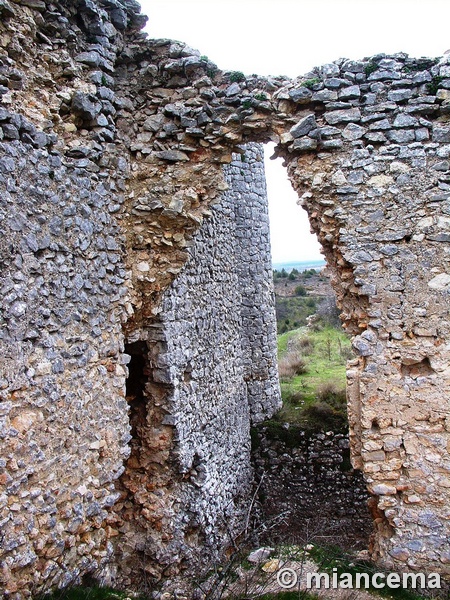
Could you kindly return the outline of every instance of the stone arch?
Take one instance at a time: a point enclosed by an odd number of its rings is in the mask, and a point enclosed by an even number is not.
[[[436,253],[423,249],[424,239],[438,250],[447,241],[445,180],[448,132],[446,112],[447,91],[434,89],[447,69],[445,61],[416,62],[405,55],[379,56],[359,62],[343,61],[317,69],[314,79],[300,78],[296,80],[251,78],[237,82],[234,73],[216,73],[213,83],[217,110],[191,109],[181,100],[162,112],[162,120],[172,119],[189,140],[194,139],[194,121],[206,120],[203,150],[190,150],[185,158],[159,154],[159,160],[180,164],[186,174],[195,164],[226,164],[235,145],[243,142],[277,140],[277,152],[284,158],[289,175],[325,251],[346,328],[354,336],[353,345],[359,357],[349,364],[348,382],[353,464],[362,469],[377,508],[375,525],[379,524],[373,551],[388,565],[407,563],[415,566],[423,563],[422,547],[435,535],[424,523],[420,491],[427,468],[423,462],[423,448],[404,442],[404,436],[416,440],[416,429],[439,433],[438,446],[446,446],[446,408],[441,408],[433,364],[445,362],[442,347],[447,325],[427,327],[442,313],[436,307],[445,297],[446,277]],[[183,59],[183,50],[167,44],[159,68],[180,73],[181,80],[197,82],[200,97],[207,96],[201,61]],[[408,386],[395,364],[405,360],[432,365],[418,385]],[[419,542],[405,548],[402,529],[395,523],[403,522],[406,514]],[[440,553],[445,563],[445,541],[440,537],[429,556]],[[441,507],[432,513],[445,512],[442,492],[436,492]],[[406,420],[402,415],[401,406],[408,407]],[[414,358],[402,358],[412,352]]]
[[[242,144],[275,140],[330,262],[343,315],[359,356],[348,369],[353,462],[362,469],[374,500],[375,535],[372,554],[387,566],[448,571],[450,556],[448,543],[449,435],[448,410],[448,293],[450,282],[447,247],[449,239],[450,58],[414,60],[402,54],[354,61],[339,60],[299,79],[251,77],[221,71],[197,52],[176,41],[147,40],[138,32],[144,21],[134,1],[101,4],[94,1],[18,3],[5,0],[0,7],[2,83],[0,183],[3,191],[0,214],[4,228],[0,246],[4,289],[2,323],[1,432],[3,449],[0,478],[5,494],[0,494],[4,559],[1,574],[5,596],[17,600],[36,590],[69,584],[90,571],[113,577],[117,566],[112,539],[126,539],[128,523],[115,527],[126,511],[113,485],[122,473],[129,435],[125,389],[124,340],[150,328],[160,316],[162,296],[184,267],[195,235],[227,185],[224,171]],[[161,495],[161,529],[171,520],[171,498]],[[198,468],[201,455],[191,461]]]

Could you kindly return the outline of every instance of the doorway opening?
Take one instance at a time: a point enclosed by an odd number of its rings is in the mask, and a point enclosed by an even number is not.
[[[368,496],[361,472],[354,470],[350,462],[346,390],[346,362],[354,357],[349,337],[342,328],[335,294],[326,271],[326,265],[317,237],[311,232],[307,212],[301,209],[298,195],[291,186],[281,159],[269,160],[274,145],[266,144],[265,155],[278,341],[278,366],[283,407],[267,422],[254,428],[254,464],[260,484],[262,512],[268,526],[283,511],[285,516],[267,543],[325,543],[332,539],[344,549],[366,549],[373,525],[367,505]]]

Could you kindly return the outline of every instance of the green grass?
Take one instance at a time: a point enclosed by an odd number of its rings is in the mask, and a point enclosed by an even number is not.
[[[288,350],[288,345],[294,345],[295,341],[307,337],[311,342],[312,348],[306,354],[302,354],[307,366],[307,372],[281,384],[282,391],[287,400],[294,392],[301,393],[304,403],[308,404],[316,399],[318,388],[332,382],[339,388],[345,388],[346,381],[345,366],[350,347],[350,340],[344,332],[330,326],[326,326],[319,331],[308,331],[304,327],[278,336],[278,357],[281,358]]]
[[[35,600],[124,600],[129,598],[135,600],[147,600],[149,597],[128,592],[116,590],[106,587],[100,587],[96,586],[92,587],[79,587],[77,586],[55,591],[37,596]]]
[[[286,353],[287,349],[287,345],[289,341],[296,338],[300,335],[306,335],[307,331],[307,327],[301,327],[301,328],[294,330],[289,331],[285,333],[278,335],[277,339],[278,351],[278,358],[280,358]]]
[[[340,351],[350,347],[350,341],[344,332],[329,326],[325,327],[319,331],[305,334],[305,329],[295,330],[282,335],[281,339],[285,335],[292,340],[306,336],[312,341],[313,348],[309,355],[304,356],[308,369],[307,373],[294,377],[289,383],[283,384],[285,390],[298,391],[302,393],[305,402],[310,402],[316,398],[317,389],[322,385],[332,382],[341,388],[345,387],[346,379],[345,371],[346,359]],[[280,339],[279,345],[286,353],[287,341]]]
[[[354,576],[357,573],[368,573],[369,577],[375,573],[383,572],[380,567],[368,561],[355,560],[352,556],[341,549],[340,547],[331,545],[327,546],[314,546],[309,551],[310,556],[318,566],[318,571],[332,573],[334,567],[336,568],[338,576],[343,573],[349,573]],[[396,600],[425,600],[426,596],[409,589],[399,588],[390,588],[386,586],[383,588],[374,588],[370,587],[367,591],[374,594]]]
[[[307,317],[315,313],[317,305],[320,299],[313,296],[298,296],[286,297],[276,296],[276,303],[277,323],[278,333],[282,334],[288,330],[292,330],[307,324]]]

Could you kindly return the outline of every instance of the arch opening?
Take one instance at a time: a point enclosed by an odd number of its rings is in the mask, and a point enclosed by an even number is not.
[[[263,518],[269,523],[283,510],[284,520],[266,543],[281,543],[288,538],[293,543],[327,542],[331,538],[346,549],[366,549],[372,529],[372,521],[367,505],[368,495],[362,474],[351,466],[348,431],[345,374],[347,361],[354,358],[349,339],[342,329],[333,289],[322,271],[326,268],[325,260],[318,260],[321,247],[310,230],[311,226],[306,213],[300,208],[301,201],[289,182],[285,166],[276,161],[275,185],[268,181],[270,227],[272,236],[272,220],[282,223],[291,222],[295,215],[304,216],[302,231],[299,224],[288,232],[282,230],[281,241],[289,250],[283,255],[283,247],[276,247],[277,256],[286,258],[285,262],[273,261],[279,356],[279,370],[283,408],[268,421],[256,427],[254,433],[254,461],[257,477],[262,480],[259,488]],[[286,212],[279,194],[290,195],[285,200],[293,209],[292,213]],[[274,152],[269,143],[264,149],[269,156]],[[286,188],[280,187],[277,177],[286,182]]]

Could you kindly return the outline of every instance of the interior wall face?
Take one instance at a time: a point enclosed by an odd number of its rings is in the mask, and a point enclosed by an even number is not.
[[[187,264],[163,295],[158,316],[140,336],[145,338],[150,357],[146,399],[147,413],[141,417],[137,435],[142,438],[121,480],[129,492],[126,503],[134,504],[126,521],[139,522],[141,526],[134,532],[126,522],[118,528],[128,538],[125,552],[120,535],[117,539],[117,552],[123,553],[120,563],[124,583],[132,583],[143,578],[142,571],[154,577],[171,574],[179,567],[180,560],[198,564],[202,569],[209,560],[220,558],[222,549],[241,534],[248,515],[253,479],[250,457],[250,425],[270,416],[280,405],[276,350],[276,330],[269,235],[267,198],[261,144],[250,144],[234,155],[232,162],[223,169],[227,189],[212,207],[189,247]],[[170,445],[169,454],[161,459],[161,443],[166,435]],[[144,521],[140,516],[143,511],[151,514]],[[155,514],[166,511],[160,522]],[[145,478],[138,474],[145,469]]]

